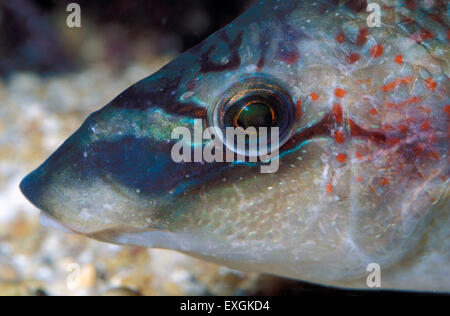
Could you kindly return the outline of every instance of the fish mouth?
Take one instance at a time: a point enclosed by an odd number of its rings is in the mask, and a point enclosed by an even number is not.
[[[48,213],[44,212],[41,212],[40,217],[40,222],[41,226],[59,231],[64,233],[71,234],[74,232],[65,226],[58,222],[55,218],[51,217]]]
[[[55,175],[60,174],[70,162],[75,163],[77,158],[80,154],[80,150],[75,141],[75,134],[70,137],[41,165],[36,169],[30,173],[23,179],[19,185],[22,194],[35,206],[39,209],[51,215],[51,211],[48,207],[47,198],[48,192],[48,188],[52,186]]]
[[[36,207],[44,212],[49,213],[45,209],[44,204],[42,200],[43,192],[43,188],[45,185],[45,181],[42,175],[42,170],[43,169],[39,168],[27,175],[21,182],[19,186],[22,193],[27,199],[30,202]]]
[[[19,185],[22,193],[32,204],[44,213],[44,223],[50,224],[54,228],[66,230],[80,234],[89,235],[100,233],[104,231],[127,231],[135,228],[140,229],[146,229],[149,225],[147,219],[151,218],[155,223],[156,197],[145,197],[139,192],[116,181],[105,172],[102,168],[98,168],[95,162],[85,155],[82,147],[73,140],[69,140],[63,145],[38,168],[26,176]]]
[[[21,182],[19,186],[22,193],[34,206],[41,210],[40,218],[40,222],[42,226],[55,229],[61,231],[65,233],[74,233],[70,229],[58,222],[56,218],[50,214],[50,212],[46,209],[45,204],[42,198],[43,194],[42,190],[45,186],[45,177],[41,176],[42,171],[39,168],[26,176]]]
[[[41,222],[45,226],[49,226],[65,232],[70,232],[85,233],[86,228],[76,222],[72,223],[70,219],[76,216],[76,197],[66,192],[71,186],[77,186],[82,189],[81,183],[86,182],[86,179],[75,181],[75,175],[80,175],[73,166],[79,161],[78,157],[81,155],[80,150],[73,139],[70,138],[40,166],[26,176],[19,185],[21,191],[25,198],[41,211]]]

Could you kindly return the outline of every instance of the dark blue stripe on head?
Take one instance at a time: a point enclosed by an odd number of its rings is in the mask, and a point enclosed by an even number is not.
[[[174,143],[163,143],[155,142],[145,138],[125,137],[113,142],[98,142],[91,145],[88,152],[85,165],[98,169],[110,176],[112,180],[133,189],[139,190],[143,193],[154,194],[165,194],[172,190],[178,192],[181,190],[203,182],[208,179],[217,175],[228,165],[224,163],[210,163],[204,164],[191,162],[181,163],[177,163],[172,160],[170,153]]]

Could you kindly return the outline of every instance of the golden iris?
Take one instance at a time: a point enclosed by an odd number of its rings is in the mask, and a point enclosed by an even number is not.
[[[262,127],[273,127],[276,120],[275,113],[273,109],[270,105],[265,103],[258,100],[248,102],[245,106],[243,106],[240,110],[235,117],[233,122],[235,127],[240,127],[246,129],[249,127],[253,127],[257,128]]]
[[[278,139],[274,146],[280,146],[286,142],[290,135],[294,125],[296,109],[291,97],[286,89],[284,89],[282,84],[264,75],[259,75],[241,79],[228,89],[221,97],[218,101],[210,118],[209,124],[221,129],[223,141],[230,144],[235,144],[235,139],[226,140],[227,128],[243,129],[245,134],[257,134],[257,140],[251,137],[245,137],[245,144],[245,155],[254,155],[250,146],[261,141],[267,142],[270,150],[275,150],[271,143],[273,141],[272,137],[276,131]],[[233,148],[236,152],[239,149]],[[273,128],[279,128],[275,131]]]

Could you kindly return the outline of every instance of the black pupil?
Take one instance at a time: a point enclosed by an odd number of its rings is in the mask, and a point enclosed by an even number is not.
[[[260,127],[266,127],[268,128],[274,126],[275,118],[274,116],[275,114],[272,108],[267,104],[259,101],[255,101],[250,103],[245,106],[238,112],[236,117],[235,122],[236,127],[240,127],[244,129],[251,127],[259,128]]]
[[[247,78],[238,82],[227,91],[220,99],[214,109],[211,125],[220,129],[222,133],[223,141],[225,141],[228,147],[237,152],[252,156],[260,153],[264,154],[264,145],[270,151],[286,141],[292,129],[296,110],[289,93],[276,83],[266,78],[257,76],[253,78]]]

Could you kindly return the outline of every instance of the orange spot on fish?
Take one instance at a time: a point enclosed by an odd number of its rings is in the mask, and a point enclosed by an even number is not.
[[[426,121],[421,125],[421,129],[424,131],[428,130],[430,127],[430,123],[428,120]]]
[[[402,64],[403,62],[403,56],[401,55],[397,55],[396,57],[395,55],[394,62],[395,62],[399,64]]]
[[[408,132],[409,128],[407,125],[402,124],[400,125],[399,126],[399,130],[403,133],[404,133]]]
[[[424,30],[414,32],[414,33],[409,36],[410,39],[416,41],[417,43],[421,43],[423,41],[430,39],[434,37],[434,34],[430,31],[426,29],[422,29]]]
[[[450,105],[446,105],[446,107],[445,105],[443,109],[444,113],[446,113],[449,117],[450,115]]]
[[[441,158],[439,154],[435,151],[432,151],[430,154],[430,155],[433,159],[438,160]]]
[[[284,55],[280,57],[282,60],[288,64],[292,64],[298,61],[299,57],[299,53],[296,51],[292,51],[294,52],[288,52],[284,54]]]
[[[384,124],[382,127],[384,130],[389,131],[393,130],[393,126],[389,124]]]
[[[428,114],[431,114],[432,110],[429,108],[424,107],[422,106],[418,106],[418,109]]]
[[[415,96],[411,98],[397,104],[397,105],[399,108],[404,106],[404,105],[416,103],[420,101],[422,99],[419,97]]]
[[[415,156],[419,156],[423,153],[424,149],[424,145],[422,144],[416,144],[414,145],[412,150]]]
[[[194,112],[194,116],[197,117],[205,117],[207,114],[206,110],[197,110]]]
[[[300,98],[296,103],[296,117],[297,119],[301,118],[302,114],[303,114],[302,111],[302,102]]]
[[[443,182],[447,181],[447,177],[443,175],[440,176],[440,177],[442,181],[445,181]]]
[[[422,99],[419,97],[415,96],[407,100],[408,105],[409,104],[418,102]]]
[[[363,155],[358,151],[355,152],[355,156],[358,160],[362,160],[363,159]]]
[[[393,90],[399,85],[404,84],[408,84],[410,83],[415,79],[411,76],[407,76],[409,77],[398,78],[382,86],[381,89],[382,91],[387,92]]]
[[[358,84],[362,84],[364,83],[368,86],[372,85],[371,84],[371,78],[368,78],[363,80],[361,79],[360,79],[356,81]]]
[[[354,63],[358,61],[359,61],[361,56],[357,53],[351,53],[351,54],[347,56],[347,59],[350,64]]]
[[[390,82],[382,86],[381,89],[382,91],[387,92],[393,90],[397,85],[395,81],[391,81],[393,82]]]
[[[378,110],[377,112],[376,108],[370,108],[372,109],[368,112],[372,115],[377,115],[378,114]]]
[[[339,153],[336,157],[337,161],[341,163],[345,163],[347,160],[347,155],[343,153]]]
[[[401,21],[400,24],[410,24],[415,22],[415,20],[414,19],[410,17],[407,17]]]
[[[423,29],[421,33],[421,39],[424,40],[430,39],[434,37],[434,34],[430,31],[426,29]]]
[[[327,184],[326,182],[326,190],[327,194],[331,194],[333,192],[333,188],[332,184],[328,182]]]
[[[380,44],[376,44],[372,46],[370,51],[371,55],[375,58],[378,58],[382,56],[384,52],[384,47]]]
[[[400,102],[396,104],[392,102],[388,102],[384,105],[386,105],[386,107],[391,108],[395,106],[399,107],[399,108],[404,106],[404,105],[416,103],[422,100],[420,99],[422,98],[415,96],[413,97],[411,97],[411,98],[404,101]],[[401,79],[400,81],[399,79],[398,83],[402,83]],[[395,84],[397,84],[396,82]]]
[[[356,41],[356,44],[359,45],[363,45],[367,42],[368,38],[369,32],[368,28],[361,28],[359,31]]]
[[[389,145],[395,145],[399,143],[401,141],[397,138],[390,138],[386,140],[386,144]]]
[[[334,136],[335,136],[335,141],[338,143],[344,143],[345,139],[345,137],[344,133],[341,133],[343,132],[339,130],[337,131],[336,132]]]
[[[362,182],[362,177],[361,176],[357,176],[355,180],[360,183]]]
[[[337,123],[342,123],[343,119],[343,114],[342,109],[340,105],[336,103],[336,104],[333,105],[332,111],[336,119]]]
[[[336,38],[337,42],[339,43],[343,43],[345,39],[344,35],[342,33],[338,33],[338,34]]]
[[[313,93],[310,94],[311,99],[314,101],[315,101],[319,98],[318,94],[313,92]]]
[[[381,186],[386,186],[390,184],[390,183],[389,179],[385,178],[381,178],[379,182]]]
[[[434,91],[437,85],[437,83],[432,79],[434,78],[429,78],[425,80],[425,84],[426,86],[429,90]]]
[[[408,77],[399,78],[396,80],[397,84],[408,84],[412,82],[413,82],[414,78],[411,76],[406,76]]]
[[[395,106],[395,103],[391,102],[387,102],[386,104],[386,108],[387,107],[391,108]]]
[[[372,186],[370,186],[370,189],[372,193],[376,193],[376,191],[374,187]]]
[[[343,98],[345,96],[346,92],[346,90],[340,88],[336,88],[334,92],[336,97],[341,98]]]

